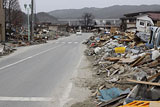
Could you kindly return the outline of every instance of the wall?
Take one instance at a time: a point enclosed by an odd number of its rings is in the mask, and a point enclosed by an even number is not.
[[[135,29],[136,25],[136,22],[135,24],[133,23],[127,23],[127,28],[133,28],[134,27]]]
[[[57,31],[58,30],[58,26],[49,26],[49,30],[53,31]]]
[[[5,41],[5,18],[3,6],[3,0],[0,0],[0,42]]]

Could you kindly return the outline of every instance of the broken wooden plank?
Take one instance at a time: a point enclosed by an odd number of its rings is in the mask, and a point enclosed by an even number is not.
[[[159,65],[159,61],[157,60],[154,61],[146,65],[151,68],[154,67],[158,66]]]
[[[140,81],[128,79],[127,81],[130,82],[140,84],[149,85],[156,86],[160,86],[160,83],[156,83],[150,82]]]
[[[118,61],[122,58],[114,57],[106,57],[108,58],[104,58],[104,60],[113,61]]]
[[[146,57],[138,64],[136,65],[138,66],[151,62],[152,60],[150,56],[151,55],[146,55]]]
[[[140,57],[130,66],[134,67],[138,64],[144,59],[146,55],[144,55]]]
[[[156,74],[149,78],[148,77],[148,81],[150,81],[159,76],[160,76],[160,72]]]
[[[104,85],[103,85],[97,89],[95,93],[92,94],[93,97],[97,95],[100,89],[101,90],[106,86]]]
[[[112,76],[116,74],[116,72],[117,74],[119,70],[120,69],[116,70],[109,76]]]
[[[122,105],[123,105],[124,100],[122,100],[117,103],[111,106],[114,107],[118,107]]]
[[[132,42],[134,40],[130,39],[120,39],[121,42]]]
[[[135,61],[135,59],[127,58],[121,58],[119,62],[120,63],[129,64]]]
[[[117,101],[118,101],[127,97],[127,93],[126,95],[123,95],[113,99],[109,101],[103,103],[97,106],[101,107],[105,107],[105,106]]]

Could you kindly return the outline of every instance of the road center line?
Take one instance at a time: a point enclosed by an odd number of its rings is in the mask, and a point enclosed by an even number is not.
[[[2,70],[15,65],[30,59],[37,56],[52,50],[57,48],[63,45],[59,45],[59,46],[54,47],[41,52],[36,54],[23,59],[8,65],[1,67],[0,70]]]
[[[27,102],[51,102],[56,101],[52,98],[46,97],[0,97],[0,101],[14,101]]]
[[[68,42],[68,44],[71,44],[73,42]]]

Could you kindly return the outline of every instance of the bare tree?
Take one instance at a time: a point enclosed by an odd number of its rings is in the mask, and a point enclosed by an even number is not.
[[[93,25],[95,23],[93,21],[94,17],[92,13],[84,13],[82,16],[82,21],[81,22],[86,29],[88,29],[88,27]]]
[[[11,36],[12,28],[16,29],[18,27],[22,26],[23,20],[23,14],[20,7],[19,2],[18,0],[4,0],[5,13],[6,17],[6,22],[7,30],[6,30]]]

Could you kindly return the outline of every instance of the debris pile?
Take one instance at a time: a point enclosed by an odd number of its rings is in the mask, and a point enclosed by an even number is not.
[[[94,59],[93,66],[95,70],[97,76],[104,81],[101,85],[100,87],[98,84],[97,88],[92,90],[93,94],[92,96],[97,99],[96,101],[98,106],[103,107],[107,106],[116,107],[130,103],[136,100],[147,101],[159,101],[160,99],[160,51],[155,49],[148,49],[144,41],[133,33],[128,32],[126,33],[120,33],[115,36],[110,34],[102,33],[99,34],[95,33],[95,34],[83,43],[87,44],[88,48],[85,52],[86,55],[93,59]]]
[[[7,43],[5,44],[0,44],[0,56],[8,55],[9,54],[15,51],[16,49],[9,44]]]
[[[34,36],[31,41],[28,41],[28,34],[27,36],[24,32],[20,32],[22,33],[18,35],[19,34],[12,35],[6,43],[4,43],[0,44],[0,56],[8,55],[9,54],[15,51],[15,47],[20,47],[24,46],[35,45],[45,43],[47,43],[47,40],[52,40],[57,39],[63,36],[69,36],[70,34],[66,32],[62,31],[45,31],[47,30],[43,31],[41,34],[39,30],[38,34],[36,33],[35,32]]]

